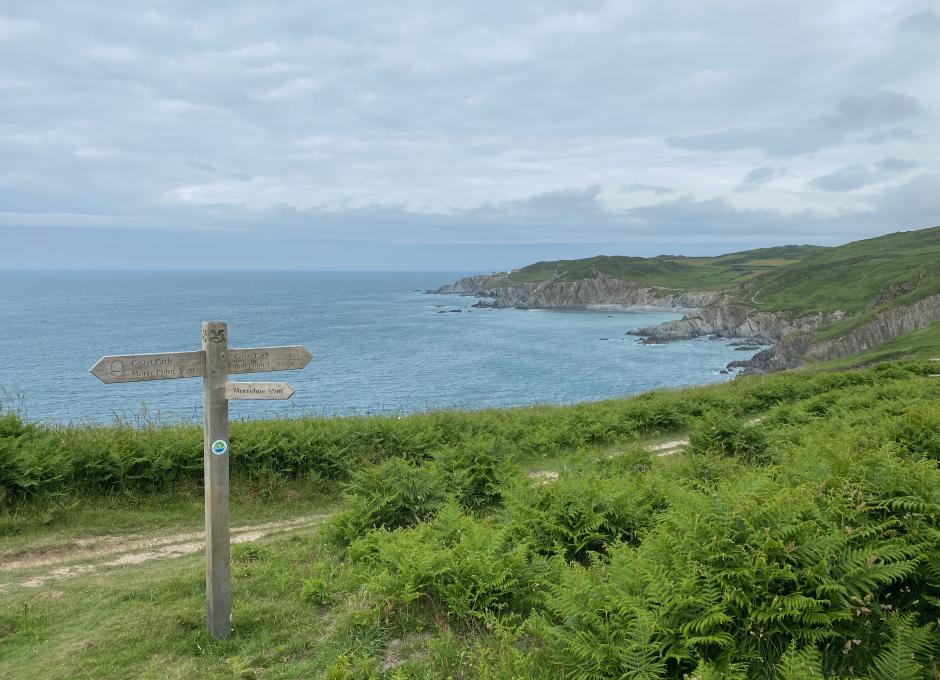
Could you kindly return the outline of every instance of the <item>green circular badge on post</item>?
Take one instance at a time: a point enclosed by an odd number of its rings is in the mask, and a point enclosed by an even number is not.
[[[212,454],[218,455],[222,455],[226,453],[228,446],[226,441],[220,439],[214,441],[211,446]]]

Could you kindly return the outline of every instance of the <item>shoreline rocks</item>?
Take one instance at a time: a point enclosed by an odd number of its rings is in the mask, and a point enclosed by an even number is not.
[[[507,273],[467,277],[432,292],[440,294],[472,295],[481,298],[471,307],[491,309],[501,308],[618,311],[675,312],[685,315],[680,319],[628,331],[626,335],[637,336],[640,343],[651,345],[702,337],[720,340],[733,340],[737,350],[757,352],[752,358],[729,362],[727,370],[741,369],[742,374],[764,373],[796,368],[810,361],[825,361],[850,356],[883,344],[897,337],[940,320],[940,294],[930,296],[909,305],[883,310],[872,319],[835,338],[815,341],[820,331],[847,318],[845,311],[816,312],[798,315],[786,310],[760,310],[737,301],[729,291],[686,291],[640,285],[635,282],[599,273],[593,277],[572,281],[554,279],[538,282],[512,282]]]
[[[531,309],[578,309],[602,311],[657,311],[689,314],[718,301],[724,293],[713,291],[697,292],[646,286],[631,281],[602,274],[589,278],[571,281],[554,279],[538,282],[516,282],[509,279],[507,273],[464,277],[453,284],[442,286],[433,292],[439,294],[473,295],[482,298],[473,306],[480,307]]]

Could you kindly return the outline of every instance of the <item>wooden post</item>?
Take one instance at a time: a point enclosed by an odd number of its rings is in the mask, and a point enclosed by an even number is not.
[[[203,390],[206,564],[207,620],[208,631],[215,637],[226,637],[230,634],[231,607],[229,516],[229,462],[228,401],[225,396],[225,385],[227,381],[227,325],[223,322],[204,322],[202,328],[202,347],[205,353],[206,367]]]
[[[172,379],[203,377],[205,514],[206,545],[207,628],[214,637],[224,637],[230,634],[231,608],[229,520],[229,464],[228,399],[289,399],[294,393],[293,387],[285,382],[227,382],[228,375],[302,369],[313,357],[302,345],[228,349],[226,322],[204,322],[202,326],[202,351],[197,351],[103,356],[89,371],[105,384]]]

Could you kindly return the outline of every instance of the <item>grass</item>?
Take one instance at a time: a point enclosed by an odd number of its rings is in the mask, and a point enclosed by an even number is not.
[[[382,449],[358,459],[339,513],[368,511],[369,523],[336,523],[235,547],[233,555],[233,636],[214,642],[204,633],[203,559],[193,556],[0,592],[0,677],[59,678],[555,678],[778,678],[785,668],[802,668],[806,677],[935,679],[940,601],[940,380],[928,377],[936,365],[925,361],[835,373],[816,371],[743,379],[716,386],[661,392],[582,406],[500,411],[294,425],[310,436],[319,428],[340,428],[351,443],[359,436]],[[199,505],[198,485],[136,499],[100,489],[72,499],[54,520],[71,538],[109,526],[137,532],[151,523],[176,526]],[[274,477],[264,494],[248,478],[238,481],[234,504],[243,519],[310,511],[335,495],[341,479],[299,477]],[[5,518],[20,517],[19,549],[51,539],[45,524],[32,522],[66,493],[60,489],[7,507]],[[648,455],[640,445],[690,432],[686,453],[663,458]],[[455,492],[431,501],[409,487],[406,506],[395,500],[415,478]],[[527,480],[526,471],[536,467],[561,473],[554,483]],[[452,434],[419,451],[428,430],[447,429]],[[266,437],[293,425],[280,421],[262,426]],[[358,527],[352,535],[336,533],[337,526]]]
[[[202,485],[189,483],[172,490],[137,495],[133,494],[107,493],[90,496],[54,496],[34,499],[0,513],[0,557],[11,558],[26,552],[43,552],[70,545],[78,538],[135,534],[176,533],[202,530],[204,507]],[[287,480],[270,487],[238,476],[231,480],[230,497],[231,522],[234,526],[282,520],[329,510],[337,501],[336,488],[303,480]]]
[[[766,310],[787,310],[798,314],[839,310],[854,315],[864,312],[881,296],[888,294],[878,307],[907,304],[940,291],[937,263],[940,259],[940,226],[930,229],[896,233],[830,248],[811,246],[787,246],[747,251],[708,258],[661,256],[650,258],[607,256],[535,263],[510,274],[508,280],[516,282],[538,282],[553,279],[572,281],[592,277],[599,273],[631,280],[641,284],[677,290],[730,290],[744,303]],[[834,328],[831,333],[841,333],[865,321],[861,315]],[[909,283],[913,286],[909,291],[902,286]]]
[[[515,282],[574,281],[602,274],[672,290],[726,291],[732,300],[762,311],[784,311],[795,317],[803,314],[843,312],[846,317],[834,323],[823,324],[816,332],[814,342],[839,338],[876,319],[880,313],[940,294],[940,226],[916,231],[899,232],[830,248],[811,246],[787,246],[734,253],[710,258],[663,256],[652,258],[609,256],[535,263],[510,274],[509,280]],[[905,347],[918,341],[922,336],[916,335],[896,346]],[[889,347],[885,352],[867,356],[901,356]],[[859,363],[849,359],[848,365]]]
[[[666,255],[653,258],[614,256],[598,256],[586,259],[539,262],[516,271],[509,275],[509,280],[515,282],[539,282],[551,279],[570,281],[593,277],[598,273],[631,280],[644,285],[686,290],[717,290],[741,283],[761,273],[792,264],[822,248],[814,246],[786,246],[777,248],[767,248],[713,257],[692,258]]]
[[[762,274],[737,293],[741,300],[763,310],[787,310],[796,314],[841,310],[853,316],[874,307],[884,308],[912,302],[940,291],[940,277],[937,263],[940,259],[940,226],[929,229],[896,233],[811,252],[797,262]],[[834,328],[833,333],[844,332],[865,321],[860,315]],[[756,301],[752,299],[758,290],[760,294]]]
[[[302,533],[270,540],[251,552],[235,548],[233,570],[233,635],[229,640],[213,641],[204,630],[204,585],[201,555],[145,565],[129,570],[60,582],[36,592],[24,592],[5,598],[0,609],[0,675],[13,678],[144,678],[255,677],[261,668],[277,668],[265,677],[318,677],[346,652],[365,653],[379,649],[382,640],[378,636],[371,646],[341,630],[331,636],[329,630],[336,613],[316,606],[299,595],[315,565],[329,562],[334,586],[342,579],[342,560]]]

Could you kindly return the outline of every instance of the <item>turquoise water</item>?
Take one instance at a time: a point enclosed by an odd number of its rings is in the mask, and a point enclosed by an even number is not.
[[[237,401],[231,404],[232,418],[282,415],[408,412],[457,407],[516,406],[540,402],[567,403],[621,396],[660,387],[708,383],[728,379],[719,373],[727,362],[750,355],[709,339],[645,347],[624,334],[627,330],[679,317],[665,313],[568,312],[472,309],[475,298],[431,295],[420,292],[459,278],[463,273],[188,272],[120,273],[34,273],[0,272],[0,344],[5,358],[0,374],[6,405],[21,408],[29,419],[56,422],[158,419],[189,420],[201,418],[200,380],[172,380],[104,385],[87,371],[104,354],[199,350],[202,320],[227,320],[230,347],[305,344],[315,357],[305,370],[241,376],[241,380],[288,380],[298,392],[286,402]]]

